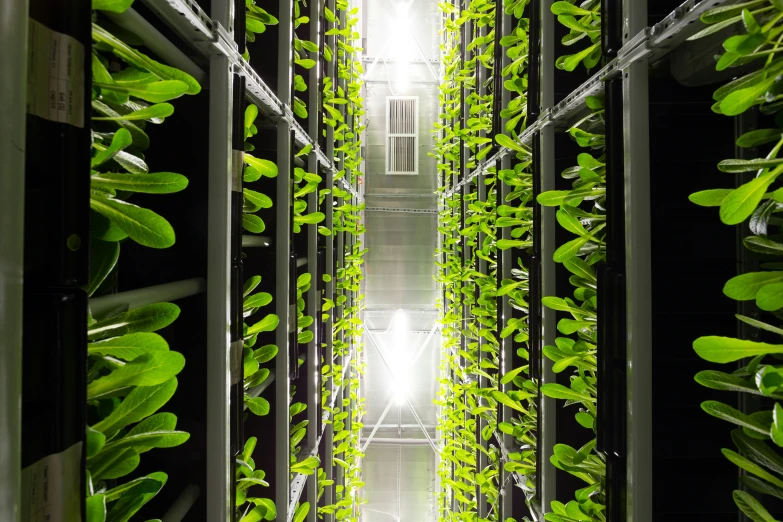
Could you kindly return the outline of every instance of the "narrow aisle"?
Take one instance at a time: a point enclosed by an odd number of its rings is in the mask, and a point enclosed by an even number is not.
[[[433,151],[432,127],[438,116],[438,9],[435,0],[365,2],[363,8],[364,56],[367,129],[365,136],[366,163],[364,183],[367,256],[365,288],[366,297],[364,350],[367,358],[367,370],[362,390],[367,410],[362,431],[364,481],[362,522],[436,522],[437,457],[433,445],[438,448],[436,395],[439,366],[440,336],[437,328],[435,267],[433,253],[437,245],[436,160],[428,154]]]

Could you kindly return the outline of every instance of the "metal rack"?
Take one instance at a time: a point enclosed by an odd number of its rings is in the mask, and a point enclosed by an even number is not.
[[[648,2],[633,0],[605,2],[618,17],[611,20],[619,25],[616,53],[585,82],[555,105],[555,18],[550,9],[554,0],[537,0],[541,18],[531,18],[530,25],[540,25],[540,115],[516,137],[516,142],[527,150],[539,149],[535,155],[541,191],[553,190],[555,186],[555,137],[589,113],[586,103],[589,96],[608,94],[606,84],[610,81],[620,88],[622,103],[608,109],[622,124],[607,154],[620,162],[617,168],[624,184],[622,216],[623,225],[625,296],[627,307],[620,320],[627,324],[627,334],[614,349],[623,351],[626,364],[623,429],[624,446],[617,443],[605,451],[621,451],[620,485],[615,482],[607,487],[624,489],[622,493],[614,492],[623,504],[608,506],[607,520],[616,521],[622,516],[645,522],[652,520],[652,357],[651,248],[649,116],[648,76],[651,66],[679,47],[702,27],[697,22],[705,11],[723,5],[736,4],[737,0],[687,0],[654,26],[647,28]],[[556,402],[541,396],[538,441],[541,453],[538,462],[540,507],[547,512],[552,500],[569,501],[556,498],[556,469],[548,460],[557,441]],[[456,180],[444,180],[438,195],[441,210],[455,196],[463,195],[487,173],[498,168],[510,168],[516,151],[502,148],[477,164],[470,173],[463,172]],[[542,296],[556,295],[554,254],[556,222],[554,207],[542,207],[539,220],[542,265],[540,275]],[[541,345],[553,345],[558,334],[555,313],[544,308],[537,320],[542,333]],[[551,361],[545,357],[541,362],[541,383],[555,382]],[[511,254],[499,257],[499,278],[510,278]],[[512,439],[495,432],[496,440],[504,456]],[[510,309],[503,298],[498,300],[499,317],[509,317]],[[504,500],[507,509],[513,508],[512,494]],[[501,340],[501,351],[510,355],[508,344]],[[497,239],[507,238],[505,228]],[[529,92],[529,108],[534,96]],[[521,478],[514,476],[517,485]]]
[[[296,144],[302,147],[311,145],[323,169],[338,172],[333,161],[321,149],[318,143],[318,136],[311,137],[296,120],[290,104],[280,99],[241,56],[231,36],[225,29],[227,25],[209,17],[194,0],[142,0],[185,41],[204,56],[219,55],[226,58],[237,74],[246,78],[247,92],[248,99],[257,105],[262,113],[275,123],[283,123],[292,126]],[[346,180],[340,179],[342,188],[361,200],[361,196]]]
[[[274,250],[277,271],[275,302],[280,323],[277,333],[278,354],[268,381],[250,392],[256,395],[274,386],[276,393],[275,418],[277,505],[280,510],[295,509],[307,481],[311,509],[308,521],[316,520],[318,497],[317,475],[297,475],[291,483],[289,460],[289,392],[290,388],[289,317],[295,314],[289,307],[291,265],[289,253],[292,220],[290,203],[295,147],[312,146],[306,169],[325,174],[324,188],[338,187],[348,194],[344,201],[358,204],[363,199],[358,188],[347,179],[337,179],[332,129],[328,128],[322,150],[320,97],[323,68],[312,68],[310,76],[310,114],[307,130],[298,122],[292,109],[293,77],[293,6],[288,0],[280,0],[280,50],[289,56],[279,62],[277,95],[241,56],[233,34],[235,19],[245,13],[235,13],[234,0],[213,0],[211,17],[193,0],[142,0],[148,10],[200,56],[197,64],[157,28],[160,24],[131,9],[120,15],[109,15],[114,23],[135,33],[163,62],[179,68],[197,78],[210,92],[208,108],[209,158],[208,166],[206,276],[92,299],[89,304],[93,312],[132,309],[154,302],[175,300],[206,292],[206,450],[206,519],[217,522],[233,520],[235,459],[232,450],[231,396],[232,286],[236,273],[232,266],[232,232],[238,244],[261,251],[264,246]],[[234,91],[237,77],[243,79],[247,100],[257,105],[266,118],[276,124],[278,177],[275,197],[276,225],[273,238],[232,231],[232,174],[243,167],[234,149]],[[3,362],[3,406],[0,413],[9,429],[2,428],[3,460],[0,467],[10,485],[19,485],[20,434],[19,411],[21,351],[20,347],[22,304],[0,310],[0,325],[3,329]],[[0,151],[5,164],[24,170],[25,117],[24,95],[26,54],[27,2],[18,2],[0,15],[0,23],[19,30],[3,32],[3,42],[20,51],[12,54],[18,74],[3,70],[18,81],[3,85],[3,103],[15,133],[4,134]],[[323,267],[319,267],[319,237],[316,225],[307,225],[308,243],[304,263],[313,283],[306,297],[308,313],[314,317],[315,329],[325,328],[326,360],[332,359],[332,316],[321,326],[321,292],[334,296],[336,269],[344,266],[344,252],[338,252],[339,265],[333,251],[333,235],[327,239]],[[24,177],[4,177],[2,184],[14,204],[0,205],[0,218],[18,226],[0,238],[5,250],[18,254],[0,275],[0,294],[7,303],[21,302]],[[329,411],[320,411],[321,346],[317,335],[307,348],[308,408],[312,422],[307,446],[300,457],[318,456],[322,447],[326,462],[331,462],[332,428]],[[2,519],[18,520],[21,491],[8,488],[8,502],[1,502]],[[310,5],[313,42],[323,39],[319,23],[321,7],[316,1]],[[171,510],[183,517],[198,496],[198,488],[189,487],[187,498]],[[333,228],[332,193],[324,201],[325,226]],[[327,382],[333,407],[344,387]],[[346,232],[334,233],[341,247],[351,245]],[[350,369],[353,354],[344,356],[343,378]],[[317,210],[319,193],[310,194],[308,205]],[[332,275],[331,282],[320,283],[322,274]],[[332,65],[330,75],[337,79],[336,68]],[[323,464],[330,476],[333,466]],[[89,14],[89,3],[84,3],[84,12]],[[330,39],[337,56],[334,36]]]
[[[586,98],[604,93],[604,84],[606,80],[616,77],[636,63],[641,63],[647,68],[665,56],[697,32],[697,25],[692,25],[702,13],[717,6],[735,3],[735,0],[717,0],[713,2],[699,2],[695,0],[688,0],[663,20],[652,27],[644,27],[633,33],[634,37],[627,40],[619,51],[617,56],[599,70],[589,79],[556,105],[543,108],[541,115],[519,135],[516,141],[521,145],[529,147],[534,135],[545,127],[552,125],[558,130],[566,130],[576,121],[586,114]],[[509,149],[503,149],[484,160],[462,181],[441,194],[441,198],[449,197],[465,184],[469,183],[495,165],[498,160],[515,153]],[[548,9],[551,4],[548,0],[541,0],[543,4],[542,12],[552,14]],[[551,46],[542,45],[543,52],[553,52],[554,38]],[[632,3],[634,9],[646,10],[646,3],[637,5]],[[542,63],[549,64],[555,61],[542,59]],[[545,28],[548,23],[545,15],[542,21]]]

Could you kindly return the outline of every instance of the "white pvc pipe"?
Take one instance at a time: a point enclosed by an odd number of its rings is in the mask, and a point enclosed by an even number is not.
[[[118,308],[127,306],[127,311],[151,304],[176,300],[202,293],[206,290],[206,280],[202,278],[195,278],[176,282],[152,286],[140,289],[117,293],[90,299],[89,304],[91,312],[94,316],[100,316],[105,313]]]
[[[206,73],[153,26],[137,12],[132,7],[121,13],[113,13],[109,11],[101,11],[119,26],[137,35],[149,49],[153,51],[162,61],[169,65],[180,69],[194,77],[205,88],[208,82]]]
[[[190,484],[180,494],[171,506],[162,517],[162,522],[181,522],[195,503],[200,495],[200,488],[196,485]]]

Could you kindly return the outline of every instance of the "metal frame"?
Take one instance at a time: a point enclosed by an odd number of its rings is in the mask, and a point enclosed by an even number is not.
[[[545,114],[552,110],[555,98],[555,55],[555,22],[550,8],[553,0],[542,0],[541,13],[541,103],[542,115],[539,120],[542,124],[540,131],[540,175],[541,191],[554,190],[557,173],[555,169],[555,129],[553,124],[547,121]],[[540,459],[537,463],[539,467],[541,491],[537,493],[540,500],[540,507],[544,512],[548,511],[551,501],[556,499],[556,481],[557,473],[548,456],[553,454],[553,449],[556,442],[556,401],[540,393],[538,442]],[[556,224],[555,207],[542,207],[541,212],[541,297],[556,295],[556,266],[552,259],[556,248],[555,237]],[[543,307],[541,312],[542,346],[554,345],[557,333],[555,312]],[[542,356],[540,385],[556,381],[552,368],[552,361]]]
[[[4,116],[0,141],[0,160],[7,172],[18,174],[0,176],[0,193],[4,196],[0,211],[0,224],[4,232],[0,235],[0,249],[3,259],[3,268],[0,272],[0,302],[4,303],[0,310],[0,481],[4,486],[0,491],[0,520],[16,521],[21,513],[21,455],[22,329],[25,177],[25,160],[28,18],[28,0],[9,3],[0,12],[0,41],[5,49],[3,74],[0,78],[0,107]]]
[[[735,0],[715,0],[711,2],[686,1],[662,21],[651,28],[643,27],[646,20],[646,0],[643,5],[632,0],[624,0],[628,7],[632,6],[645,16],[635,15],[636,21],[632,27],[627,20],[626,25],[634,36],[626,39],[616,58],[612,60],[558,104],[544,109],[536,122],[526,128],[516,141],[525,146],[529,145],[535,133],[552,122],[558,130],[565,130],[586,113],[586,97],[602,94],[604,81],[611,77],[617,77],[633,63],[643,63],[647,68],[670,52],[679,44],[697,32],[697,25],[693,23],[705,11],[721,5],[732,4]],[[495,162],[510,153],[509,149],[504,149],[480,162],[470,175],[448,190],[440,194],[441,199],[450,196],[464,184],[469,182],[489,168],[494,166]],[[542,65],[553,64],[554,57],[550,60],[544,59],[544,53],[552,54],[554,47],[542,45]],[[541,0],[547,10],[551,4],[551,0]],[[542,99],[542,106],[547,106]]]
[[[279,124],[290,124],[294,131],[296,143],[300,146],[311,145],[320,162],[326,170],[335,170],[334,162],[321,149],[317,141],[312,139],[298,123],[291,108],[291,99],[277,96],[242,57],[230,34],[224,28],[233,26],[233,15],[230,21],[221,19],[217,16],[209,17],[194,0],[143,0],[145,4],[196,50],[208,57],[215,54],[226,57],[237,73],[246,78],[247,84],[247,97],[270,119]],[[342,188],[359,196],[349,184],[341,180]],[[230,6],[223,6],[222,11],[228,10]],[[220,15],[228,18],[229,12]]]
[[[277,162],[278,170],[276,194],[276,230],[275,273],[276,277],[275,292],[276,313],[279,319],[279,327],[275,330],[278,353],[275,359],[275,400],[274,404],[275,460],[274,482],[275,486],[275,503],[281,511],[289,505],[290,495],[289,482],[290,478],[290,421],[289,416],[290,376],[290,320],[292,315],[290,291],[291,219],[293,136],[291,120],[285,118],[277,123]],[[287,0],[279,0],[279,16],[277,94],[282,103],[290,107],[293,102],[293,50],[290,44],[293,40],[293,3]]]

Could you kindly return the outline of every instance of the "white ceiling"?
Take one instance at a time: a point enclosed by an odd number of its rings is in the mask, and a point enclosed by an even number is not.
[[[437,407],[432,403],[436,396],[440,345],[440,334],[429,335],[435,324],[435,304],[436,294],[434,254],[437,244],[436,214],[368,211],[365,215],[366,276],[364,288],[366,299],[365,323],[390,364],[401,366],[406,384],[406,395],[431,439],[436,439]],[[368,126],[365,136],[364,190],[368,207],[435,210],[436,162],[426,154],[433,149],[432,127],[438,113],[438,84],[416,50],[408,66],[410,82],[405,89],[395,82],[398,63],[364,63],[368,75],[364,94]],[[428,522],[438,520],[434,499],[437,459],[417,420],[407,405],[395,402],[395,381],[371,340],[365,335],[364,341],[367,370],[362,386],[367,408],[362,436],[366,440],[391,401],[387,414],[366,451],[363,465],[362,522]],[[419,96],[419,175],[391,176],[385,174],[385,115],[386,97],[394,94]],[[393,4],[402,5],[411,0],[364,0],[361,4],[363,46],[367,58],[396,58],[401,37]],[[440,23],[436,0],[414,0],[408,11],[410,32],[429,59],[439,58],[437,31]],[[408,334],[401,337],[387,331],[398,308],[406,311]],[[410,364],[429,336],[429,341],[418,359]],[[400,439],[408,439],[407,443],[395,443]]]

